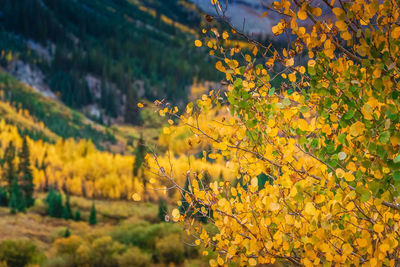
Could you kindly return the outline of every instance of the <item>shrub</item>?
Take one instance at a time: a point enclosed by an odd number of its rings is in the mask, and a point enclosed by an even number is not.
[[[72,235],[66,238],[60,238],[55,241],[53,245],[56,248],[57,256],[63,259],[65,265],[56,265],[57,262],[52,263],[55,266],[81,266],[90,265],[90,253],[91,251],[86,242],[82,238]]]
[[[157,240],[167,235],[176,233],[179,234],[183,231],[178,225],[166,223],[153,224],[151,225],[147,222],[139,222],[141,223],[131,224],[125,225],[114,230],[111,234],[113,239],[127,245],[134,245],[146,250],[154,250]]]
[[[37,213],[41,215],[47,215],[48,213],[48,208],[47,206],[42,199],[37,198],[36,200],[35,198],[34,205],[28,209],[31,211],[35,213]]]
[[[35,244],[30,241],[16,240],[4,240],[0,245],[0,262],[5,262],[8,267],[21,267],[31,263],[39,263],[44,257],[42,253],[40,253]]]
[[[151,263],[151,258],[152,258],[151,254],[143,252],[137,247],[131,247],[126,250],[122,255],[118,256],[118,265],[121,267],[128,267],[133,266],[142,267],[149,266]]]
[[[117,242],[113,241],[110,236],[104,236],[94,240],[92,244],[91,255],[91,263],[93,267],[104,267],[111,266],[109,267],[117,266],[117,255],[123,251],[124,246]]]
[[[161,261],[165,263],[169,263],[173,262],[178,264],[183,262],[185,257],[184,256],[185,251],[183,243],[179,234],[172,234],[167,236],[166,236],[158,240],[156,244],[156,252],[159,259]]]

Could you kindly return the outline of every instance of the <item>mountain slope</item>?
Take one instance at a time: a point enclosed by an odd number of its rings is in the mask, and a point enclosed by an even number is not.
[[[45,141],[53,142],[60,138],[91,139],[97,146],[101,147],[108,142],[116,142],[115,137],[106,130],[106,128],[88,120],[84,115],[67,107],[58,101],[47,98],[37,92],[32,88],[18,81],[10,75],[0,71],[0,116],[8,123],[17,126],[21,133],[26,133],[34,139],[41,139]]]
[[[141,98],[153,99],[158,98],[165,98],[181,105],[187,98],[187,89],[196,77],[199,80],[217,80],[218,76],[208,62],[210,60],[202,50],[193,48],[193,43],[201,18],[195,7],[186,1],[170,0],[161,1],[117,0],[82,0],[78,1],[64,0],[0,0],[0,49],[11,52],[11,58],[3,55],[0,64],[11,73],[15,75],[22,66],[29,65],[31,69],[43,76],[43,84],[54,92],[65,103],[71,107],[81,109],[98,121],[107,122],[109,118],[117,118],[121,121],[137,124],[140,120],[135,103]]]

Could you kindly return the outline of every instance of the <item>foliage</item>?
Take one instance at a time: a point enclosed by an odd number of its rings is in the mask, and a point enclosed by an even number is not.
[[[156,246],[157,240],[171,234],[182,233],[182,229],[176,225],[166,223],[150,224],[144,221],[139,222],[134,224],[125,224],[111,232],[113,239],[123,244],[136,246],[148,251],[154,251]]]
[[[97,224],[97,218],[95,204],[93,200],[92,205],[90,212],[89,219],[89,223],[90,225],[94,225]]]
[[[158,208],[158,218],[160,222],[164,222],[166,220],[166,216],[168,213],[168,207],[166,201],[162,198],[159,199]]]
[[[225,96],[211,92],[197,101],[196,105],[189,104],[181,118],[181,124],[190,127],[194,134],[210,145],[211,149],[203,152],[203,157],[224,161],[235,169],[239,183],[213,181],[205,191],[195,177],[191,181],[191,190],[182,190],[193,209],[200,205],[213,212],[212,220],[219,232],[212,238],[204,227],[191,229],[199,237],[196,243],[214,247],[220,254],[209,262],[212,267],[236,260],[243,265],[267,264],[282,260],[301,266],[342,265],[394,266],[399,264],[400,242],[398,234],[400,219],[399,193],[400,189],[399,120],[400,99],[399,94],[400,42],[399,9],[397,1],[322,1],[319,6],[313,1],[283,1],[273,3],[268,7],[284,16],[272,30],[275,35],[286,34],[293,37],[288,48],[279,51],[268,45],[249,39],[253,48],[248,51],[222,46],[225,40],[236,34],[243,36],[239,30],[219,33],[216,29],[205,29],[209,37],[205,41],[212,53],[225,59],[216,63],[216,68],[224,74],[228,84]],[[215,110],[228,110],[232,114],[214,122],[207,121],[207,112]],[[159,168],[160,177],[173,181],[166,167]],[[279,88],[272,87],[271,83],[276,75],[284,78]],[[176,208],[172,213],[174,220],[183,222],[184,218]],[[174,107],[160,110],[175,117]],[[211,0],[214,5],[224,5],[223,1]],[[174,126],[164,132],[174,132]],[[310,24],[306,28],[303,21]],[[268,176],[268,181],[261,174]]]
[[[33,176],[31,167],[30,158],[30,153],[27,141],[26,135],[23,139],[22,147],[21,152],[19,156],[20,160],[20,163],[18,168],[18,172],[20,176],[19,179],[21,185],[22,197],[23,197],[27,207],[29,207],[33,206],[34,202],[33,194],[34,192]]]
[[[142,251],[137,247],[131,247],[127,249],[126,250],[126,251],[118,257],[118,266],[123,267],[128,267],[132,266],[145,267],[150,265],[151,263],[151,254],[146,253]]]
[[[4,187],[0,187],[0,206],[7,207],[8,205],[8,194]]]
[[[12,214],[16,214],[18,212],[25,212],[26,208],[26,204],[25,199],[22,194],[18,182],[17,178],[14,178],[14,182],[13,182],[10,194],[10,198],[9,203],[10,211]]]
[[[164,237],[157,241],[156,245],[156,249],[157,255],[159,258],[159,260],[165,263],[174,263],[179,264],[183,262],[184,258],[184,246],[181,238],[179,234],[172,234]]]
[[[6,266],[13,267],[18,267],[25,266],[29,264],[39,263],[43,259],[43,255],[39,252],[37,248],[32,242],[28,241],[19,240],[15,241],[11,240],[5,240],[0,243],[0,261],[6,262]]]
[[[63,208],[63,213],[62,217],[67,220],[72,218],[72,213],[70,203],[70,199],[69,194],[66,194],[66,199],[65,204]]]
[[[57,218],[61,218],[63,214],[62,196],[61,195],[56,189],[51,188],[48,193],[46,199],[46,201],[48,205],[48,212],[49,216]]]
[[[102,142],[111,141],[115,137],[105,133],[105,129],[98,125],[88,122],[86,117],[80,113],[67,107],[58,101],[51,100],[37,92],[33,88],[29,87],[18,81],[12,76],[0,71],[0,84],[2,100],[13,104],[18,103],[18,113],[23,112],[25,117],[29,117],[35,121],[36,126],[31,126],[26,130],[30,137],[37,139],[42,139],[53,142],[57,139],[57,135],[64,138],[74,137],[75,138],[89,138],[100,148]],[[17,124],[21,130],[25,129],[27,122]],[[14,123],[16,119],[12,116],[6,117],[10,123]],[[7,107],[6,114],[11,108]]]
[[[77,209],[74,214],[74,220],[76,221],[80,221],[81,219],[81,215],[79,209]]]

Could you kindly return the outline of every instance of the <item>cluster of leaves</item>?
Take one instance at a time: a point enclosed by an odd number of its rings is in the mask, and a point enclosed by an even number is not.
[[[199,238],[197,243],[215,247],[220,256],[210,261],[211,266],[223,265],[233,260],[250,265],[273,263],[277,260],[288,261],[295,265],[314,266],[338,264],[347,265],[394,266],[399,264],[400,248],[399,238],[400,208],[399,202],[400,180],[399,129],[400,89],[400,26],[399,21],[400,9],[398,1],[321,1],[318,7],[314,1],[281,0],[271,3],[269,9],[282,15],[282,20],[271,29],[275,35],[285,34],[291,38],[291,46],[279,51],[268,45],[252,40],[236,29],[221,34],[215,29],[205,30],[209,35],[206,40],[210,53],[224,59],[216,63],[216,68],[225,74],[228,85],[224,95],[212,94],[204,95],[195,108],[191,104],[179,119],[198,136],[213,145],[213,158],[224,160],[235,167],[239,183],[213,181],[205,191],[194,178],[190,190],[180,188],[193,209],[201,205],[197,211],[206,216],[212,210],[211,220],[219,230],[215,236],[201,228],[193,228]],[[218,127],[211,123],[201,129],[196,120],[206,118],[206,114],[213,109],[230,111],[231,116],[219,121]],[[230,34],[243,36],[252,42],[253,47],[250,51],[222,46]],[[272,87],[271,83],[278,75],[284,79],[278,88]],[[177,209],[172,214],[175,221],[183,221],[184,217]],[[260,173],[268,177],[269,183],[260,184]],[[212,4],[224,15],[220,2],[213,0]],[[301,64],[305,57],[309,59],[305,66]],[[174,109],[163,112],[175,115]],[[204,42],[196,41],[198,48]]]

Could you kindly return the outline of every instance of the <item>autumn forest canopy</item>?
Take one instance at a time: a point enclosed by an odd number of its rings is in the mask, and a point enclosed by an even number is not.
[[[94,0],[70,1],[59,0],[1,1],[4,7],[0,9],[0,192],[0,228],[11,227],[8,231],[0,230],[0,266],[170,266],[322,266],[400,266],[400,116],[400,2],[395,0],[326,0],[320,1],[300,0],[260,1],[259,5],[246,1],[211,0],[208,9],[189,1]],[[269,26],[265,31],[251,32],[256,20]],[[235,16],[244,15],[243,25],[236,23]]]

